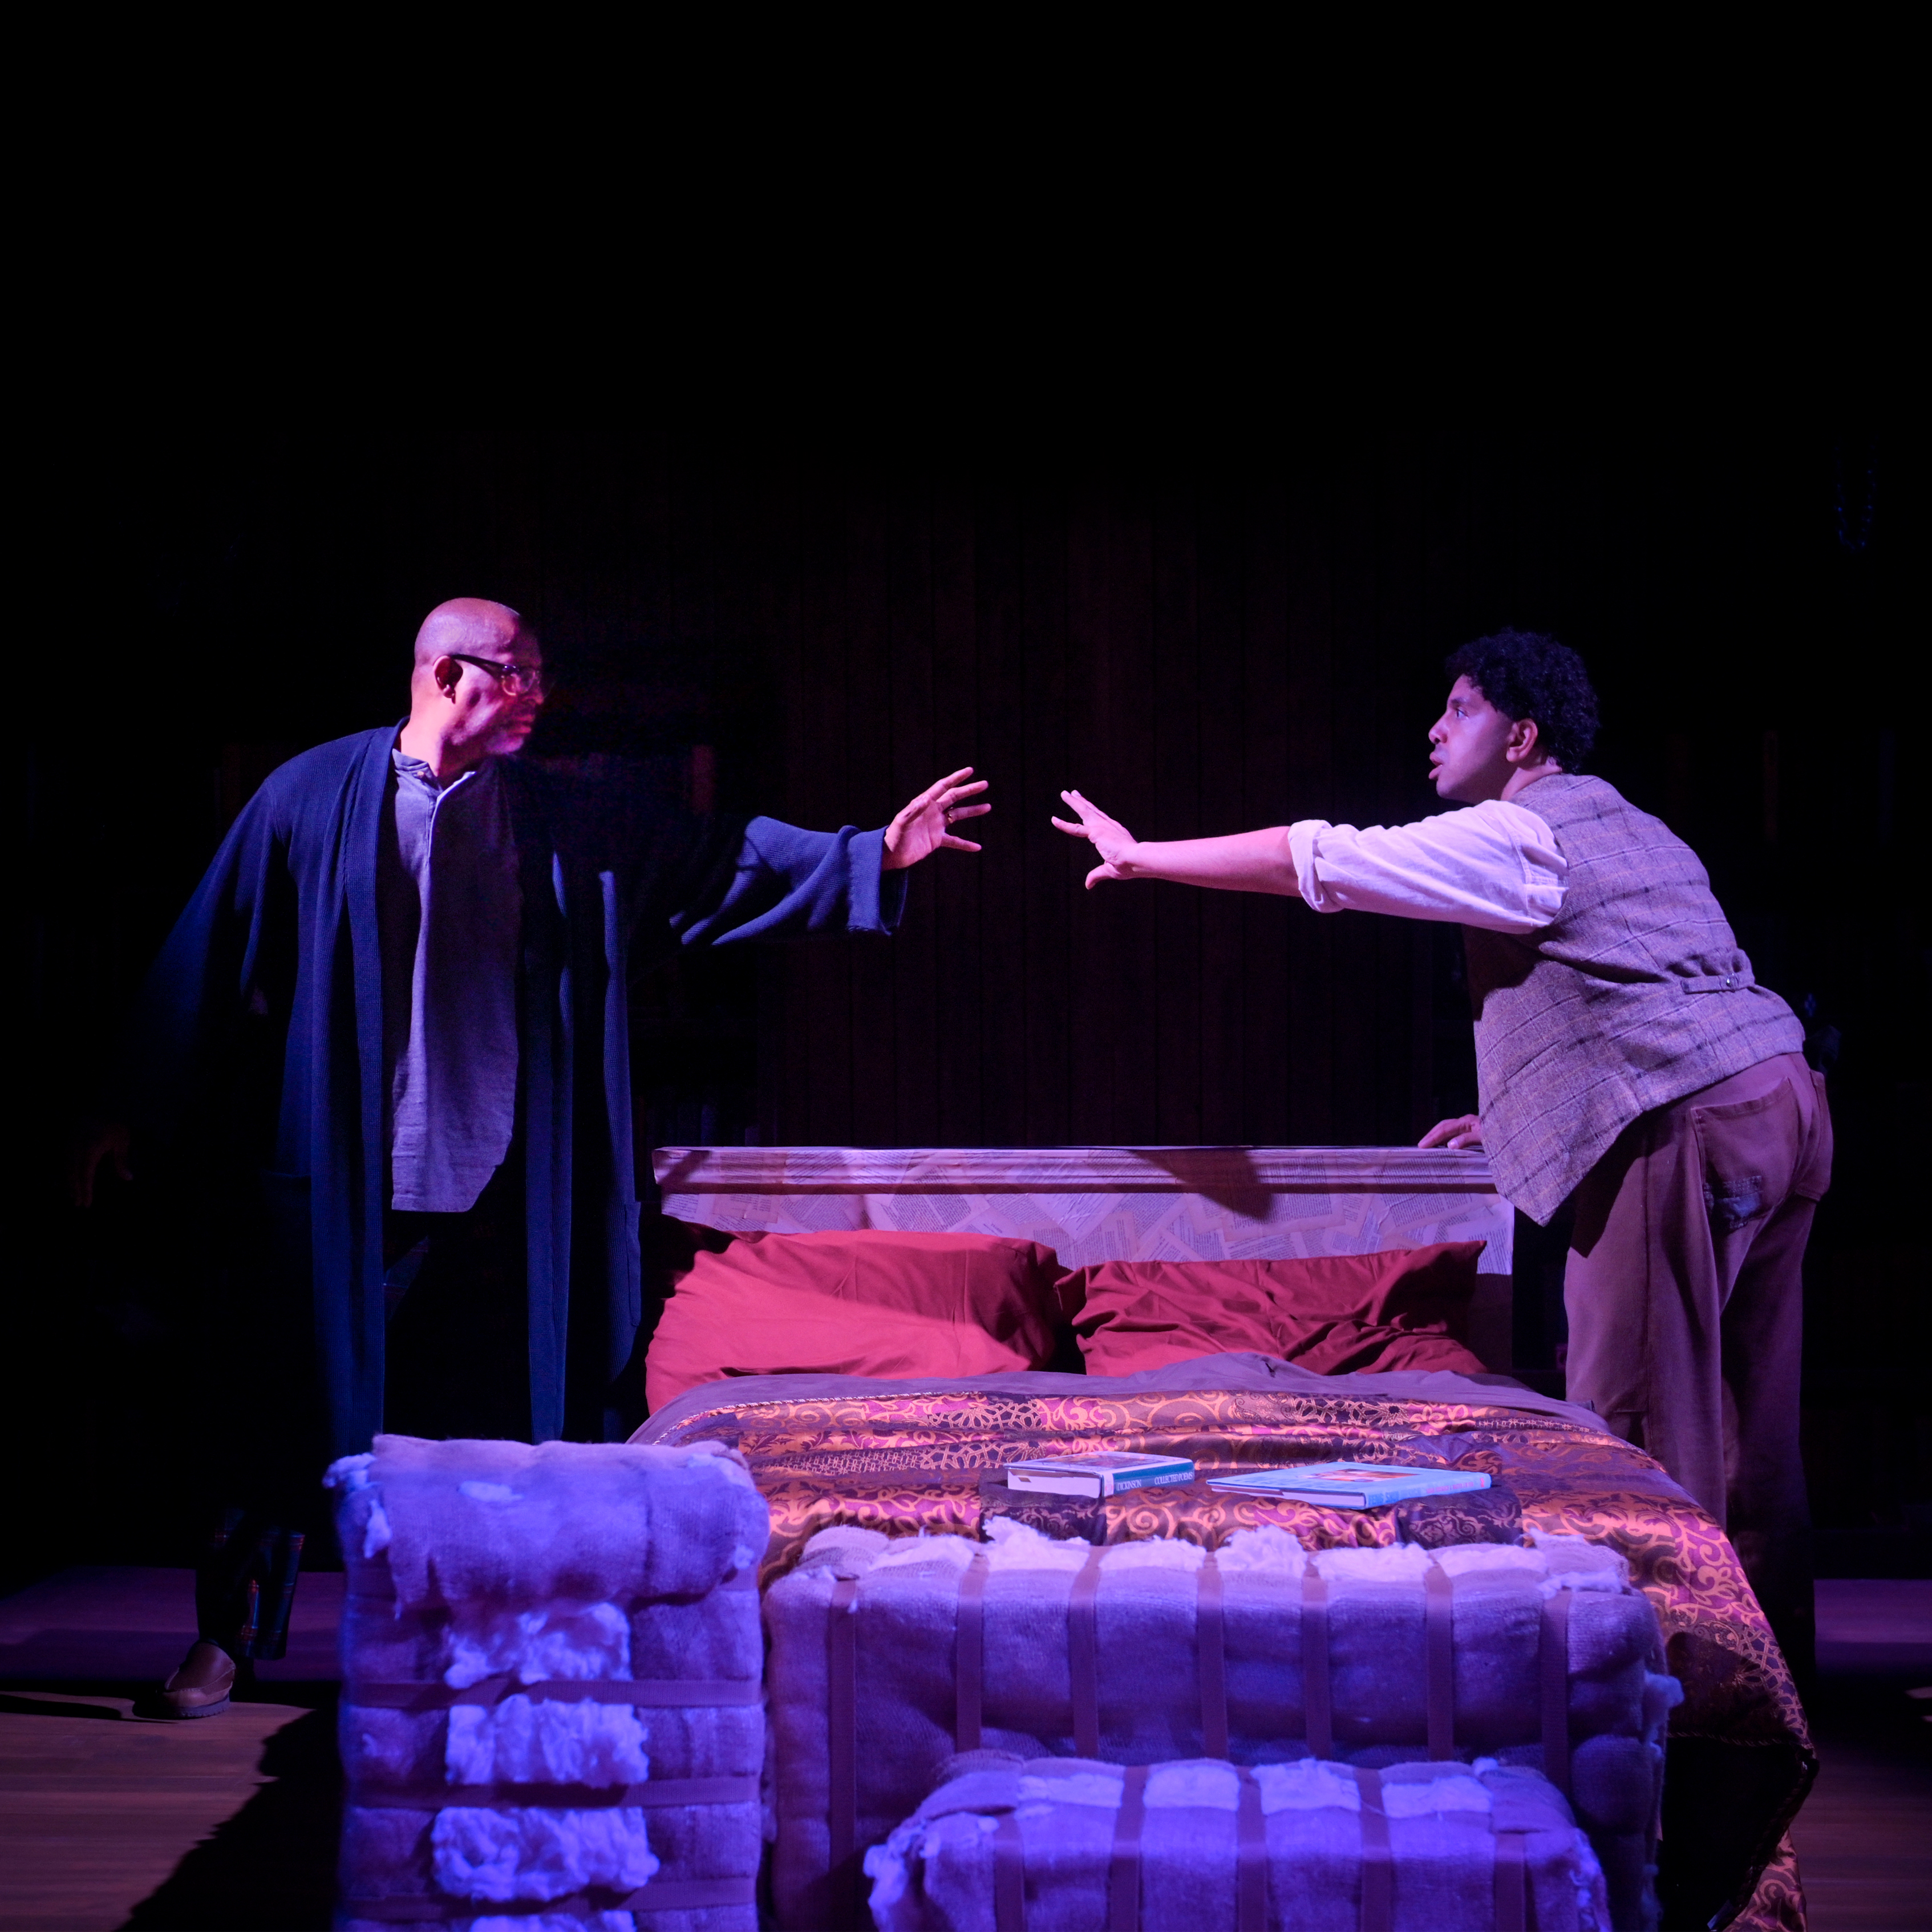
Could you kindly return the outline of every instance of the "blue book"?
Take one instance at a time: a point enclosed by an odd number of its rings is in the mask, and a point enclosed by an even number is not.
[[[1189,1459],[1104,1451],[1084,1456],[1028,1459],[1006,1466],[1005,1482],[1009,1490],[1101,1498],[1142,1487],[1191,1483],[1195,1475],[1195,1464]]]
[[[1348,1509],[1366,1509],[1426,1496],[1467,1492],[1490,1487],[1492,1478],[1486,1473],[1352,1462],[1332,1462],[1210,1478],[1210,1486],[1218,1492],[1271,1497]]]

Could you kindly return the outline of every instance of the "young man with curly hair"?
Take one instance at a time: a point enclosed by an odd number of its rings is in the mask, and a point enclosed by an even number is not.
[[[1665,826],[1583,770],[1598,725],[1595,695],[1580,658],[1548,636],[1507,630],[1467,644],[1447,662],[1453,688],[1429,735],[1437,794],[1462,808],[1401,826],[1358,829],[1314,820],[1214,839],[1143,842],[1074,790],[1061,794],[1077,818],[1054,823],[1093,844],[1100,860],[1086,884],[1145,878],[1298,897],[1316,912],[1360,910],[1463,926],[1479,1066],[1479,1113],[1438,1123],[1420,1144],[1487,1149],[1504,1196],[1544,1226],[1569,1202],[1574,1215],[1566,1274],[1568,1396],[1652,1454],[1729,1530],[1774,1627],[1802,1658],[1810,1640],[1808,1517],[1798,1435],[1802,1256],[1814,1210],[1828,1182],[1832,1138],[1822,1082],[1802,1058],[1803,1028],[1781,998],[1756,981],[1693,851]]]

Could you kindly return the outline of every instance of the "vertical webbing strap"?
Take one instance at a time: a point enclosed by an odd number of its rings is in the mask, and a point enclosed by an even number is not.
[[[1495,1932],[1528,1932],[1528,1922],[1525,1834],[1518,1832],[1498,1832],[1496,1837],[1494,1894]]]
[[[1306,1740],[1312,1754],[1317,1758],[1333,1758],[1334,1751],[1330,1679],[1329,1602],[1327,1583],[1311,1564],[1304,1570],[1301,1606],[1300,1641]]]
[[[1454,1756],[1454,1654],[1453,1636],[1453,1591],[1450,1577],[1438,1564],[1431,1564],[1424,1576],[1426,1709],[1429,1757],[1435,1760],[1448,1760]]]
[[[1100,1714],[1098,1671],[1097,1600],[1101,1550],[1094,1547],[1072,1582],[1069,1600],[1068,1654],[1076,1756],[1096,1759],[1100,1750]]]
[[[1139,1932],[1142,1844],[1149,1766],[1129,1766],[1124,1772],[1122,1796],[1109,1862],[1108,1932]]]
[[[996,1932],[1025,1932],[1024,1854],[1021,1827],[1016,1814],[1008,1811],[998,1819],[994,1836],[994,1914]]]
[[[1251,1768],[1240,1768],[1237,1820],[1236,1932],[1268,1932],[1268,1870],[1264,1821],[1258,1780]]]
[[[1202,1755],[1225,1759],[1229,1756],[1229,1713],[1226,1687],[1225,1605],[1222,1579],[1214,1554],[1208,1553],[1198,1575],[1197,1648],[1202,1712]]]
[[[1378,1771],[1358,1767],[1353,1772],[1359,1788],[1361,1847],[1361,1878],[1359,1932],[1393,1932],[1393,1858],[1388,1819],[1383,1806],[1382,1776]]]
[[[1567,1796],[1570,1790],[1569,1670],[1568,1631],[1572,1593],[1567,1589],[1557,1592],[1543,1603],[1540,1652],[1541,1720],[1544,1775]]]
[[[856,1828],[856,1640],[857,1581],[848,1579],[837,1581],[831,1596],[827,1628],[829,1832],[832,1886],[835,1898],[849,1906],[856,1904],[856,1871],[853,1864]]]
[[[961,1577],[956,1613],[956,1750],[962,1752],[979,1750],[982,1745],[984,1669],[984,1594],[990,1567],[986,1552],[977,1551]]]

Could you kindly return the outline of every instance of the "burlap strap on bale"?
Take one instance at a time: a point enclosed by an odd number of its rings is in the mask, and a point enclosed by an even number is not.
[[[858,1582],[845,1578],[836,1583],[830,1601],[827,1630],[827,1678],[830,1728],[828,1745],[828,1825],[832,1883],[835,1893],[855,1924],[860,1895],[859,1868],[855,1856],[857,1809],[856,1636]]]
[[[592,1702],[653,1708],[755,1706],[764,1700],[763,1685],[756,1681],[638,1680],[549,1680],[532,1683],[520,1683],[513,1675],[498,1675],[459,1689],[439,1684],[352,1682],[344,1686],[344,1700],[350,1705],[419,1713],[462,1706],[492,1706],[512,1696],[522,1696],[535,1701]]]
[[[1198,1573],[1197,1632],[1198,1668],[1201,1694],[1203,1754],[1226,1760],[1229,1755],[1229,1716],[1226,1687],[1225,1600],[1221,1575],[1216,1556],[1208,1552]]]
[[[1312,1756],[1330,1760],[1335,1756],[1330,1689],[1328,1584],[1311,1564],[1304,1571],[1300,1632],[1306,1739]]]
[[[1431,1760],[1445,1760],[1454,1757],[1453,1593],[1450,1578],[1439,1566],[1432,1564],[1424,1575],[1425,1668],[1427,1748]]]
[[[627,1894],[616,1891],[584,1891],[552,1900],[506,1901],[390,1895],[378,1898],[345,1897],[339,1902],[343,1918],[394,1924],[421,1923],[441,1924],[457,1919],[506,1916],[531,1917],[543,1914],[583,1916],[607,1910],[640,1912],[687,1911],[755,1904],[757,1880],[748,1876],[652,1882]]]
[[[1361,1872],[1360,1932],[1393,1932],[1393,1858],[1389,1821],[1383,1805],[1382,1774],[1378,1770],[1358,1767],[1354,1771],[1360,1798]]]
[[[1526,1838],[1523,1832],[1504,1831],[1496,1834],[1495,1858],[1495,1932],[1527,1932],[1528,1910],[1526,1865]]]
[[[1150,1767],[1139,1765],[1126,1768],[1109,1864],[1108,1932],[1139,1932],[1142,1842],[1146,1787]]]
[[[984,1682],[984,1599],[990,1564],[984,1550],[976,1552],[961,1579],[956,1618],[956,1749],[963,1753],[982,1748]]]
[[[754,1802],[759,1798],[759,1779],[754,1774],[669,1780],[599,1787],[578,1784],[502,1783],[449,1785],[364,1786],[353,1793],[351,1802],[365,1808],[435,1811],[455,1808],[526,1807],[546,1808],[597,1809],[626,1807],[651,1808]]]
[[[1074,1578],[1070,1593],[1068,1610],[1068,1659],[1075,1756],[1094,1760],[1100,1755],[1097,1597],[1100,1574],[1101,1549],[1095,1546]]]
[[[1566,1589],[1556,1592],[1543,1604],[1540,1636],[1541,1719],[1544,1776],[1568,1797],[1570,1794],[1569,1679],[1568,1628],[1573,1593]]]

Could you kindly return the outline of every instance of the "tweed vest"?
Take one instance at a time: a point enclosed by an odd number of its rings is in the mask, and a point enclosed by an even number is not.
[[[1756,983],[1694,853],[1658,819],[1635,808],[1600,778],[1558,773],[1535,782],[1517,801],[1548,824],[1569,866],[1562,912],[1548,927],[1520,936],[1465,927],[1484,1143],[1502,1195],[1544,1225],[1624,1127],[1640,1115],[1804,1045],[1803,1028],[1779,995]]]

